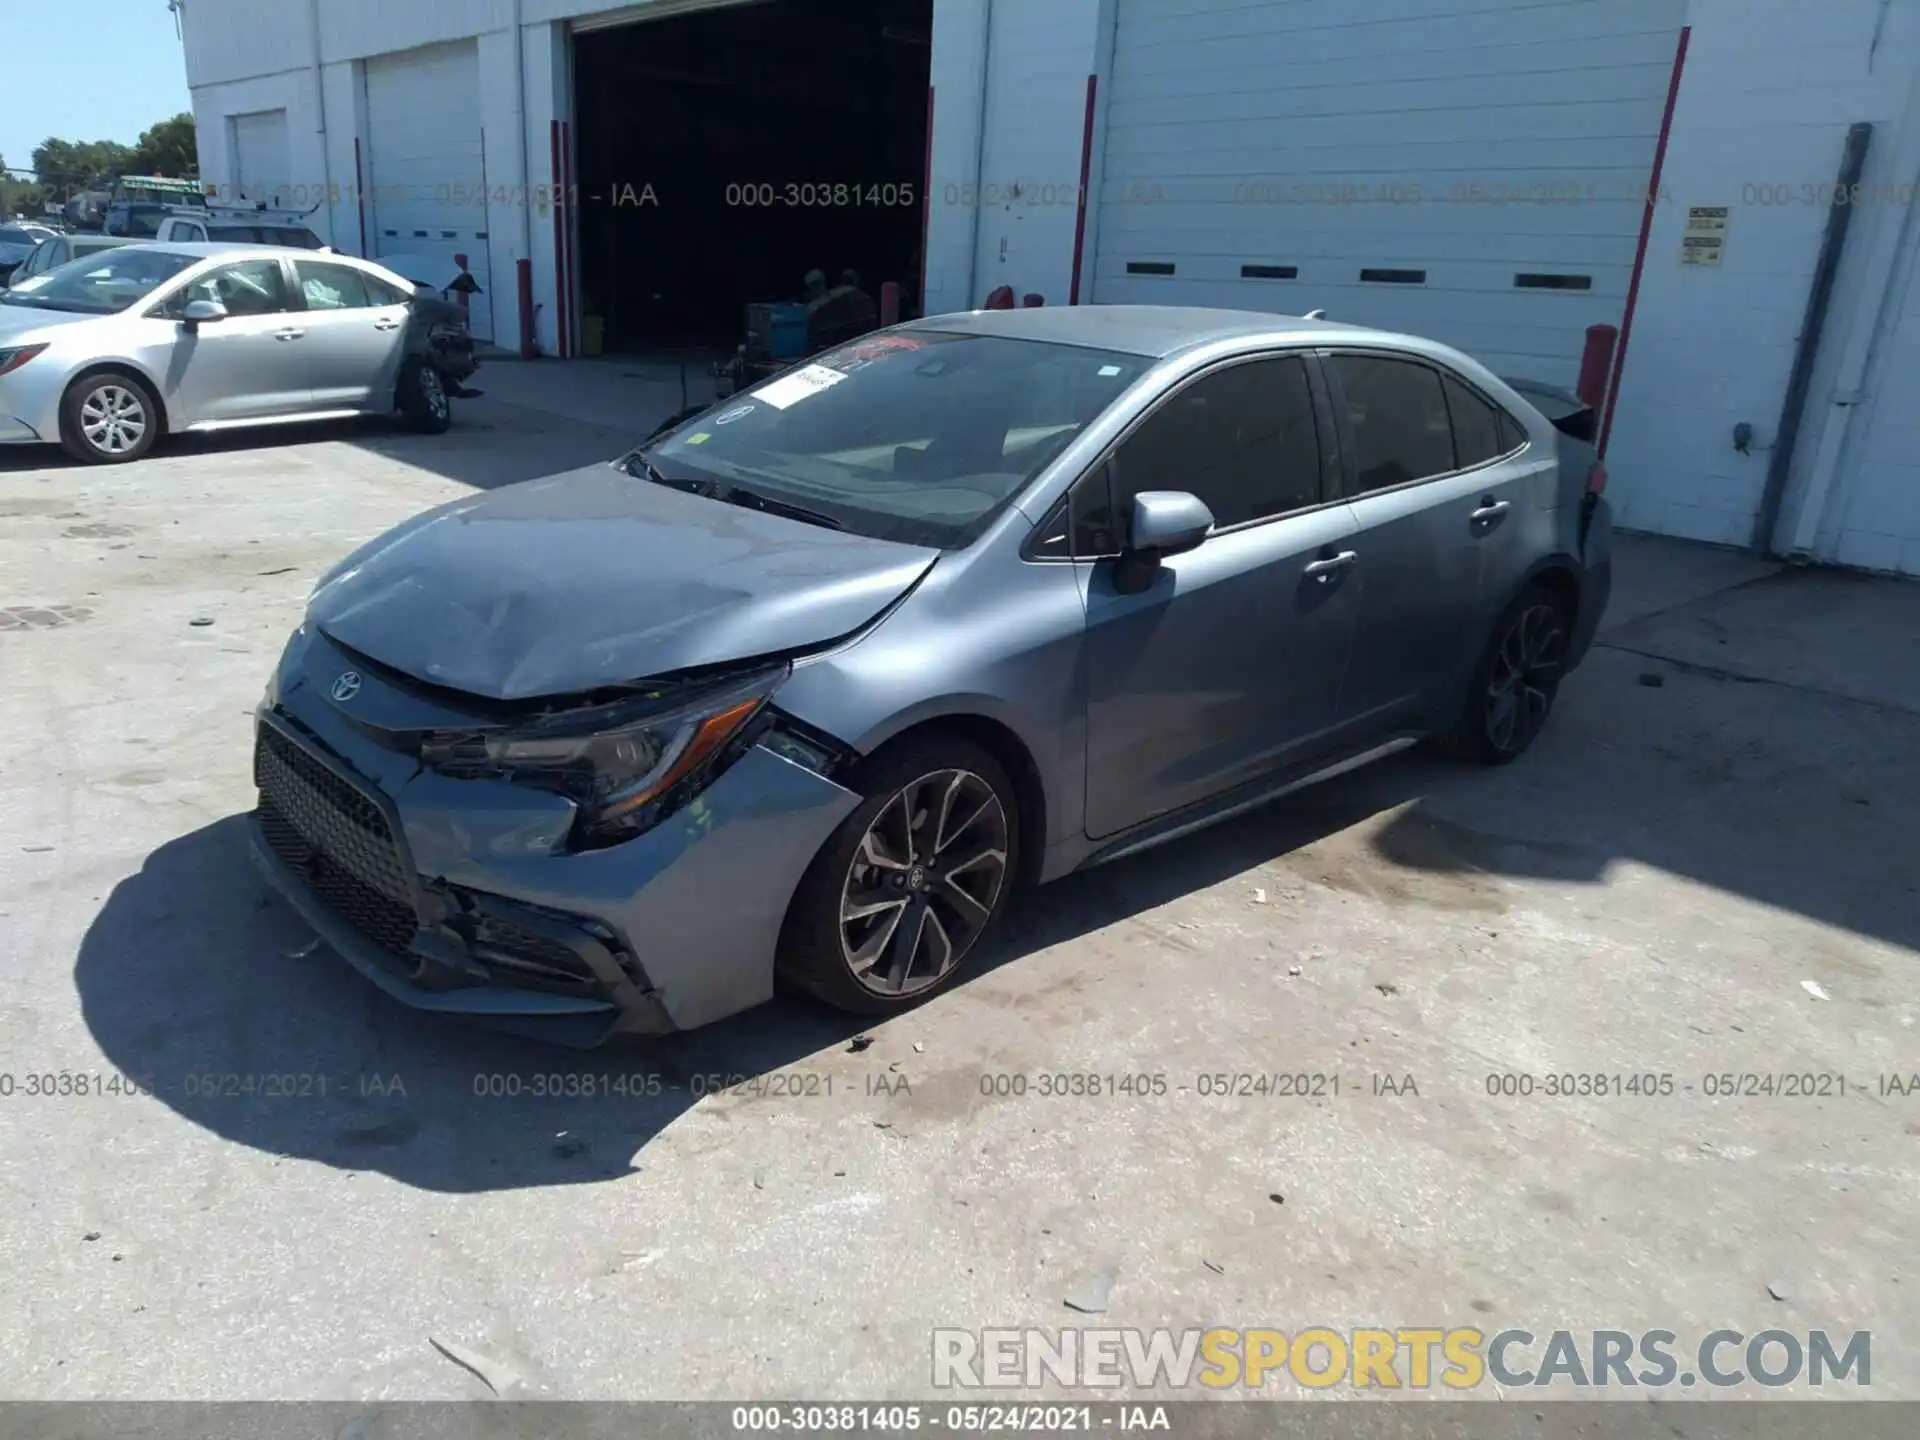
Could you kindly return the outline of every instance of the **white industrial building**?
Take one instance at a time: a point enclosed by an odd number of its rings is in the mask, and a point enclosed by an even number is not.
[[[737,338],[745,302],[788,297],[811,268],[903,283],[910,307],[932,313],[974,307],[1001,284],[1050,304],[1159,301],[1299,312],[1422,332],[1461,346],[1501,371],[1574,384],[1588,325],[1624,328],[1607,458],[1621,522],[1630,527],[1920,575],[1920,288],[1913,283],[1920,160],[1920,0],[642,0],[608,9],[605,0],[178,0],[206,182],[301,211],[340,248],[374,256],[431,249],[463,257],[484,290],[473,301],[477,331],[510,349],[522,339],[521,261],[529,262],[533,339],[543,355],[668,348]],[[1865,156],[1843,238],[1828,204],[1852,133]],[[1817,288],[1817,353],[1800,342]]]

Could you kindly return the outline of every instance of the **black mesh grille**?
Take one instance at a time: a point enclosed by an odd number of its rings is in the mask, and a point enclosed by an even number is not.
[[[475,938],[476,957],[507,979],[518,977],[563,982],[593,982],[594,976],[590,967],[571,947],[536,930],[490,914],[480,923]]]
[[[254,768],[259,794],[258,818],[266,841],[280,859],[305,879],[319,898],[368,938],[397,956],[406,956],[417,926],[408,877],[388,822],[369,797],[271,728],[263,725],[258,730]]]

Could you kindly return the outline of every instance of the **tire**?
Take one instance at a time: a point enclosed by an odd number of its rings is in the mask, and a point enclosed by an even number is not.
[[[805,872],[789,908],[778,957],[779,977],[842,1010],[881,1016],[908,1009],[951,985],[1002,914],[1018,871],[1020,822],[1015,790],[990,753],[958,737],[932,735],[907,739],[872,756],[856,785],[867,797],[839,827]],[[929,838],[925,826],[945,820],[948,830]]]
[[[63,448],[76,459],[89,464],[121,464],[147,455],[159,438],[165,415],[146,383],[122,372],[112,371],[82,377],[71,385],[62,400],[60,411],[60,438]]]
[[[451,422],[451,404],[445,384],[435,367],[424,357],[414,356],[405,361],[396,386],[396,405],[407,426],[418,433],[439,434],[449,429]]]
[[[1538,584],[1527,587],[1502,613],[1477,668],[1461,714],[1450,730],[1432,738],[1431,747],[1441,753],[1491,767],[1510,763],[1529,749],[1548,719],[1562,678],[1572,622],[1563,598]]]

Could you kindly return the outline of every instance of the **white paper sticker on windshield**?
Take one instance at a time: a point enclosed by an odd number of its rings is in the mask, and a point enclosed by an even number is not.
[[[752,399],[766,403],[783,410],[848,378],[842,373],[818,364],[809,364],[787,375],[781,377],[750,393]]]
[[[1104,377],[1112,377],[1121,374],[1121,367],[1117,365],[1103,365],[1098,372],[1099,376]]]

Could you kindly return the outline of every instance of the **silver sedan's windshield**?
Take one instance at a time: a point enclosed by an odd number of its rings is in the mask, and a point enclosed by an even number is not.
[[[0,298],[0,303],[61,311],[102,314],[116,313],[137,303],[161,285],[194,264],[200,257],[136,248],[120,248],[88,254],[48,271],[29,292],[12,291]]]
[[[819,356],[687,422],[643,456],[649,478],[805,518],[817,517],[853,533],[951,549],[971,543],[1023,488],[1152,364],[1143,356],[1053,343],[914,328],[873,335]]]

